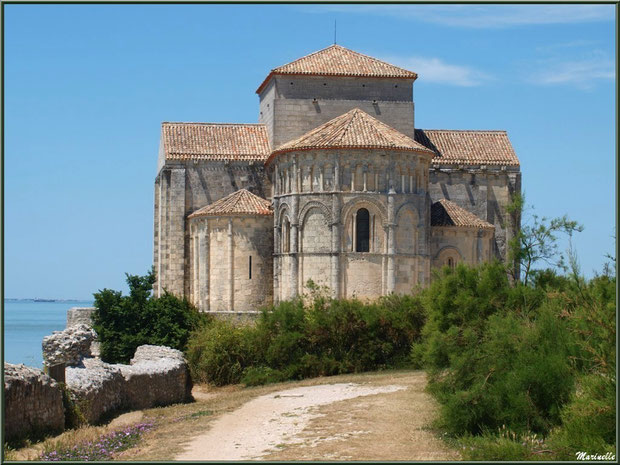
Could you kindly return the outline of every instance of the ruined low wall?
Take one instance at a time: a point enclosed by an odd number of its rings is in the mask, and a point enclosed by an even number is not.
[[[137,348],[134,356],[129,365],[119,365],[125,383],[123,393],[123,404],[131,409],[141,409],[170,404],[191,401],[192,397],[191,393],[192,385],[189,369],[181,351],[161,346],[144,345]]]
[[[93,314],[97,309],[94,307],[71,307],[67,312],[67,321],[66,328],[83,324],[92,327],[92,318]]]
[[[180,351],[160,346],[143,345],[139,347],[129,365],[106,363],[94,358],[85,358],[80,365],[67,368],[65,373],[67,387],[81,412],[89,423],[97,423],[113,412],[121,409],[136,410],[190,401],[192,384],[188,367]]]
[[[52,335],[44,337],[42,343],[42,349],[44,364],[49,367],[61,364],[69,366],[78,365],[83,357],[92,357],[91,346],[96,337],[96,333],[89,325],[83,324],[78,324],[68,327],[62,331],[54,331]]]
[[[62,394],[60,385],[40,370],[22,365],[15,365],[4,362],[4,416],[5,440],[34,436],[43,433],[58,433],[63,431],[65,422]]]

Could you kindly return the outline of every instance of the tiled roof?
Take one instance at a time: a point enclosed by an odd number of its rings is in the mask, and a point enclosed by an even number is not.
[[[432,152],[412,139],[371,116],[357,108],[329,121],[294,140],[286,143],[275,149],[266,164],[272,159],[275,154],[296,150],[325,149],[352,149],[356,148],[367,149],[384,149],[413,151],[431,154]]]
[[[415,129],[415,140],[434,151],[436,155],[432,161],[432,165],[449,164],[476,165],[496,165],[519,166],[519,161],[505,131],[444,130]]]
[[[268,157],[270,150],[265,124],[235,124],[163,122],[162,127],[162,137],[166,160],[264,160]]]
[[[493,225],[481,219],[472,213],[460,207],[453,202],[446,199],[441,199],[431,205],[431,226],[443,226],[466,227],[474,227],[486,229],[494,229]]]
[[[303,75],[336,76],[365,77],[417,79],[417,74],[363,54],[359,53],[335,44],[326,48],[310,54],[282,66],[273,69],[257,90],[256,93],[260,93],[272,75]]]
[[[271,203],[263,198],[259,197],[245,189],[241,189],[194,212],[187,218],[192,218],[204,216],[250,215],[272,215]]]

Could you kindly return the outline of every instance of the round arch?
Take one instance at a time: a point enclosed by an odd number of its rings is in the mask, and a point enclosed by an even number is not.
[[[315,207],[321,211],[328,226],[331,226],[332,222],[332,217],[330,209],[323,203],[319,201],[313,200],[305,204],[302,208],[299,215],[300,223],[303,229],[308,213]]]

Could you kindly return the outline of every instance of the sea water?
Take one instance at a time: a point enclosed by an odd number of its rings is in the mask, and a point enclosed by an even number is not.
[[[15,364],[22,364],[41,369],[43,365],[42,352],[42,339],[53,332],[65,329],[67,311],[72,307],[93,307],[93,301],[36,302],[32,300],[4,300],[4,307],[3,346],[4,361]]]

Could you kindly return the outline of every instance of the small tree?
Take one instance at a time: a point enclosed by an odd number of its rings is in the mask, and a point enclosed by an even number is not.
[[[566,266],[563,254],[558,251],[557,235],[561,233],[566,234],[571,237],[574,232],[581,232],[584,227],[577,222],[570,220],[567,215],[551,219],[532,214],[521,227],[514,237],[508,243],[509,259],[514,265],[513,270],[520,270],[523,283],[527,285],[536,263],[543,262],[553,268],[559,268],[565,270]],[[525,201],[523,196],[517,194],[507,209],[510,214],[522,216],[525,209]]]
[[[122,292],[106,289],[94,294],[96,311],[93,318],[95,330],[101,343],[101,356],[104,361],[112,363],[128,363],[138,346],[145,344],[161,345],[184,350],[191,330],[197,327],[203,317],[186,299],[181,299],[167,292],[160,298],[152,298],[151,291],[156,278],[152,269],[147,275],[142,276],[126,274],[130,292],[128,296],[123,296]]]

